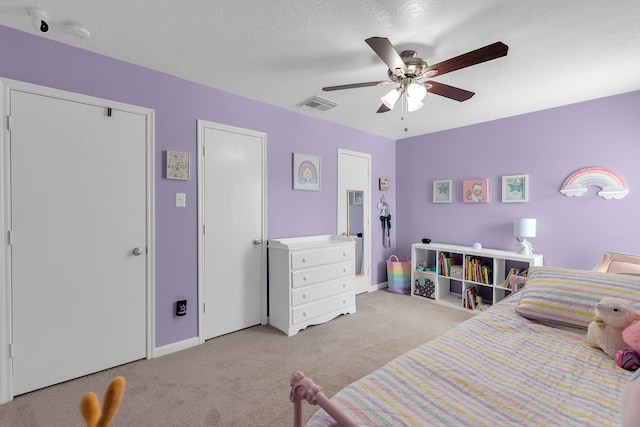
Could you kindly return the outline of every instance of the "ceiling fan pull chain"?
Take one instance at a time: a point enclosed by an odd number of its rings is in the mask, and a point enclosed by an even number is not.
[[[406,109],[405,109],[407,102],[406,96],[403,96],[403,98],[401,101],[402,107],[401,120],[404,120],[405,113]]]

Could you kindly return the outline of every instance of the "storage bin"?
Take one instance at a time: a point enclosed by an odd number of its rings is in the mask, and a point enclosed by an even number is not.
[[[411,286],[411,260],[402,258],[392,255],[387,261],[388,289],[390,292],[399,293],[409,293]]]
[[[420,271],[416,271],[415,273],[414,294],[419,296],[428,298],[435,299],[435,280],[436,282],[435,274],[431,272]]]

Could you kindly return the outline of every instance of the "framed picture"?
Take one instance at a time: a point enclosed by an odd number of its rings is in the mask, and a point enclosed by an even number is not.
[[[382,191],[388,191],[389,189],[389,178],[379,178],[379,190]]]
[[[489,181],[487,177],[482,179],[468,180],[463,180],[463,203],[489,203]]]
[[[320,191],[321,187],[320,161],[320,157],[316,156],[301,154],[297,153],[293,153],[293,190]]]
[[[526,173],[521,175],[502,176],[502,203],[528,202],[529,177]]]
[[[189,180],[189,169],[190,165],[189,160],[189,153],[184,152],[170,151],[166,151],[166,179],[183,180]]]
[[[452,199],[452,180],[433,180],[433,203],[451,203]]]

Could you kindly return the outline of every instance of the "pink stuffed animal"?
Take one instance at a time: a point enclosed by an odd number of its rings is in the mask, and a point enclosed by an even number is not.
[[[628,347],[622,336],[622,332],[636,320],[640,317],[630,303],[624,300],[617,298],[603,298],[600,302],[596,304],[594,320],[588,326],[587,341],[591,346],[602,349],[610,358],[615,359],[617,351]]]
[[[640,368],[640,323],[635,322],[622,331],[622,337],[628,347],[617,351],[615,359],[618,366],[630,371],[634,371]]]
[[[640,323],[634,323],[623,330],[622,335],[623,339],[628,346],[630,348],[634,350],[640,354]]]

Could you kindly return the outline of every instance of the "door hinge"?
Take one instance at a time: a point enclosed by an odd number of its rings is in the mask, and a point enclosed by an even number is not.
[[[206,231],[206,227],[203,223],[202,230],[202,234],[204,235]]]
[[[203,313],[207,312],[206,311],[206,303],[203,302]]]
[[[8,243],[10,246],[14,244],[14,234],[12,230],[9,230],[8,233]]]
[[[203,144],[202,149],[202,155],[205,156],[205,147]]]
[[[13,126],[13,117],[9,115],[8,117],[7,115],[7,128],[10,132],[12,130]]]
[[[9,344],[9,357],[10,359],[14,359],[15,355],[15,345],[13,344]]]

